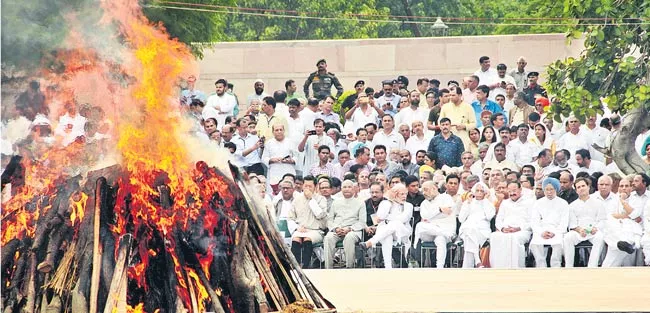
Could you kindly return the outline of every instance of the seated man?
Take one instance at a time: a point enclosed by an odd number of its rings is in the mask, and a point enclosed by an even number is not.
[[[575,245],[583,241],[591,241],[592,247],[588,263],[588,267],[598,267],[599,260],[604,244],[604,237],[602,231],[606,218],[606,213],[601,201],[594,197],[590,197],[589,193],[590,189],[590,181],[584,178],[579,178],[575,180],[574,186],[578,194],[579,198],[569,205],[569,231],[564,237],[564,245],[565,267],[574,267]]]
[[[525,267],[525,249],[524,245],[530,240],[531,231],[530,226],[530,216],[529,211],[534,203],[534,198],[523,197],[521,184],[515,181],[507,184],[508,199],[502,201],[496,219],[496,231],[491,234],[490,241],[490,263],[493,268],[521,268]]]
[[[456,235],[456,215],[454,211],[454,201],[450,195],[446,194],[439,194],[438,188],[433,181],[427,181],[422,184],[425,198],[420,207],[421,221],[416,226],[413,244],[416,249],[418,242],[433,241],[436,245],[436,268],[443,268],[447,255],[447,244],[451,241],[453,236]]]
[[[545,196],[537,200],[532,207],[531,216],[531,227],[533,232],[533,236],[530,243],[530,249],[536,261],[536,267],[547,267],[546,258],[547,254],[544,245],[549,245],[553,248],[551,259],[551,267],[561,267],[563,236],[567,231],[569,220],[569,214],[568,203],[556,195],[560,189],[560,183],[557,179],[548,177],[542,183]]]
[[[294,198],[292,207],[288,214],[288,218],[294,221],[298,226],[296,230],[292,235],[292,240],[291,251],[304,269],[308,269],[310,264],[313,251],[313,244],[322,242],[323,238],[323,233],[322,229],[326,228],[327,206],[326,199],[314,191],[315,187],[314,180],[305,180],[303,187],[303,193],[297,194]]]
[[[336,244],[343,240],[343,246],[346,257],[346,268],[354,268],[354,263],[355,249],[361,240],[362,231],[365,227],[366,223],[366,210],[364,202],[354,196],[354,183],[350,180],[345,180],[342,184],[342,188],[341,192],[344,197],[335,198],[332,205],[327,224],[329,231],[324,240],[325,260],[325,268],[329,269],[333,268],[333,257],[336,250]]]
[[[633,255],[635,251],[639,246],[641,237],[643,230],[640,221],[642,207],[635,205],[635,195],[638,199],[638,195],[632,191],[630,179],[625,178],[620,181],[618,190],[619,194],[619,203],[606,206],[607,214],[605,241],[608,246],[607,254],[602,266],[605,267],[617,267],[628,263],[626,259],[629,255]]]

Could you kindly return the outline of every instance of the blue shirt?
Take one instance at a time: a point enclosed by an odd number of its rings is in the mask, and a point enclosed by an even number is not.
[[[443,165],[446,165],[450,167],[458,167],[462,165],[461,160],[461,155],[464,151],[464,145],[461,139],[457,136],[452,134],[447,140],[441,134],[433,137],[430,142],[428,148],[428,152],[433,152],[437,154],[436,167],[439,168]]]
[[[487,110],[493,114],[498,113],[504,113],[505,121],[505,125],[508,125],[507,114],[505,114],[502,108],[495,102],[491,100],[487,99],[486,102],[486,106],[483,108],[478,100],[474,101],[471,105],[474,110],[476,118],[476,127],[480,127],[483,126],[480,117],[482,111]]]

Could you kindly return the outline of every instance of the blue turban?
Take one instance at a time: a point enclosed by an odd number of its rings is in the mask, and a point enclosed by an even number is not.
[[[558,192],[560,191],[560,184],[559,180],[551,177],[548,177],[543,181],[542,186],[545,190],[546,185],[547,187],[550,183],[557,193]]]
[[[650,146],[650,135],[648,135],[645,140],[642,146],[641,152],[640,150],[642,156],[646,156],[646,149],[649,144]]]

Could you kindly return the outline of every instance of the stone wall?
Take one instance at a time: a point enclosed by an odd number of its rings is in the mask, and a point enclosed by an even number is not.
[[[528,70],[543,71],[544,66],[558,59],[578,55],[583,47],[581,41],[575,41],[568,47],[563,34],[543,34],[541,35],[521,35],[384,39],[308,41],[283,41],[218,43],[211,49],[206,49],[204,58],[200,63],[200,72],[198,86],[201,90],[210,93],[214,90],[214,82],[219,78],[225,78],[235,85],[235,91],[241,99],[253,91],[253,81],[260,78],[266,82],[266,92],[270,93],[275,90],[284,88],[284,82],[288,79],[295,79],[302,93],[302,86],[309,73],[316,70],[315,64],[318,59],[325,58],[328,63],[328,69],[337,75],[346,90],[351,89],[355,81],[362,79],[366,81],[366,86],[378,87],[382,80],[404,75],[410,79],[409,88],[414,88],[417,79],[423,77],[440,79],[444,85],[449,79],[459,80],[479,69],[478,59],[485,54],[491,58],[493,68],[499,63],[505,63],[510,68],[515,66],[518,57],[523,56],[528,60]]]

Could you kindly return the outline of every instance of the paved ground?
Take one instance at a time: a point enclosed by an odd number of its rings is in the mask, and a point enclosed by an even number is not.
[[[448,311],[461,312],[492,311],[525,312],[529,311],[546,312],[569,311],[577,312],[592,311],[650,311],[650,267],[631,267],[627,268],[581,268],[500,270],[496,269],[417,269],[307,270],[307,274],[322,294],[336,306],[339,312],[421,312]]]

